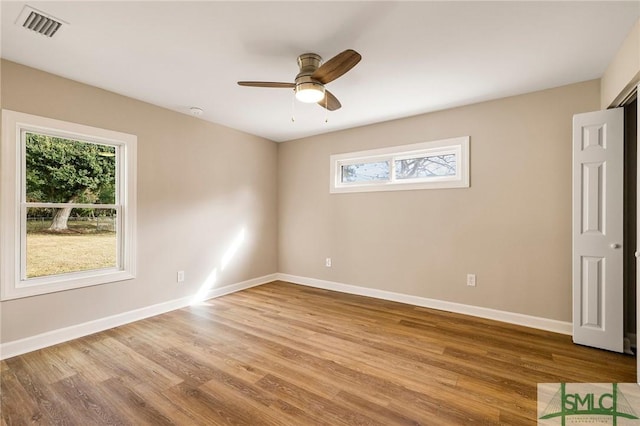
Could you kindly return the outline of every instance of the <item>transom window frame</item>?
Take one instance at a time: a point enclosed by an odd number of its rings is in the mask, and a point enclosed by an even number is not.
[[[330,193],[344,193],[407,190],[457,188],[466,188],[470,187],[469,166],[469,154],[470,136],[458,137],[399,146],[332,155],[330,157]],[[395,161],[448,154],[456,154],[456,174],[452,176],[435,176],[401,179],[396,178]],[[342,166],[383,161],[390,161],[389,180],[384,181],[380,180],[349,182],[342,182]]]
[[[136,225],[137,197],[136,192],[137,136],[125,133],[3,109],[2,114],[2,135],[0,151],[0,174],[2,178],[0,185],[0,258],[0,300],[8,300],[133,279],[136,275]],[[116,148],[116,180],[118,199],[115,205],[105,205],[106,209],[115,206],[119,211],[117,225],[118,239],[116,267],[75,272],[31,278],[25,277],[26,211],[27,202],[23,200],[25,168],[25,147],[23,135],[25,131],[73,140],[113,146]]]

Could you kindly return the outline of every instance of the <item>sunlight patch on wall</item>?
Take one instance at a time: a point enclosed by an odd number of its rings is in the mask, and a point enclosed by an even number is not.
[[[240,231],[236,235],[221,258],[219,265],[215,266],[211,271],[192,299],[191,304],[198,304],[208,299],[211,291],[215,287],[218,280],[218,271],[223,271],[235,257],[245,240],[246,236],[246,227],[242,227]]]
[[[223,256],[221,260],[221,270],[222,272],[233,258],[244,241],[246,233],[246,229],[243,227],[239,233],[238,233],[233,241]]]

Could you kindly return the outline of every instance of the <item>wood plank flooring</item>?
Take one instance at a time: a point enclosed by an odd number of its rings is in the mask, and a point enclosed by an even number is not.
[[[1,362],[1,417],[3,426],[32,424],[75,425],[458,425],[477,424],[536,425],[536,383],[541,382],[635,382],[635,357],[573,345],[567,336],[445,312],[289,284],[276,282],[230,295]]]

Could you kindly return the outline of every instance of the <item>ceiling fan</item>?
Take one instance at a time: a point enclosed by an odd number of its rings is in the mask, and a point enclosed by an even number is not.
[[[316,103],[330,111],[338,110],[341,105],[337,98],[325,88],[326,84],[340,77],[354,67],[361,59],[361,55],[356,51],[348,49],[335,56],[326,62],[322,63],[322,58],[314,53],[306,53],[298,56],[297,61],[300,70],[295,79],[295,83],[251,81],[238,81],[239,86],[274,88],[287,88],[294,89],[296,100],[307,103]]]

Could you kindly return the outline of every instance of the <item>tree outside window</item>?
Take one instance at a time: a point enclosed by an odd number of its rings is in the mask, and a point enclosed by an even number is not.
[[[3,173],[0,182],[0,300],[7,300],[133,279],[136,271],[136,230],[137,198],[136,193],[137,137],[131,134],[2,109],[2,137],[0,141],[0,168]]]
[[[44,134],[25,132],[24,138],[26,230],[26,278],[113,267],[117,267],[117,195],[116,176],[117,158],[115,146],[62,138]]]

